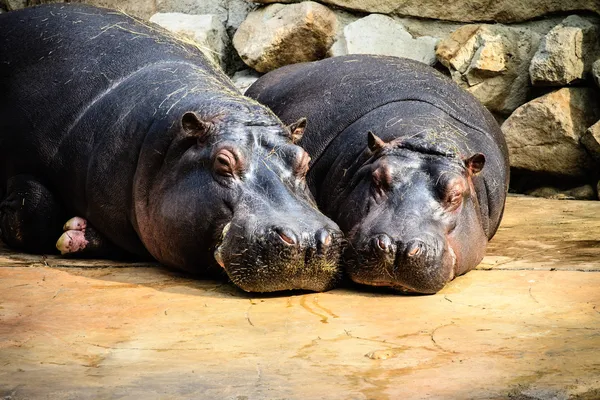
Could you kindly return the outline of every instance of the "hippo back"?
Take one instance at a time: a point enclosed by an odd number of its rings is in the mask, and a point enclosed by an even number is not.
[[[488,238],[493,236],[501,220],[508,183],[508,152],[504,137],[492,115],[469,93],[463,90],[445,76],[429,66],[412,60],[394,57],[363,55],[348,55],[310,63],[296,64],[281,68],[264,76],[248,89],[246,94],[269,106],[286,124],[302,117],[309,117],[307,128],[301,144],[313,158],[313,164],[310,174],[320,176],[326,174],[329,162],[319,165],[319,160],[339,134],[371,111],[392,103],[406,101],[416,101],[430,104],[467,128],[461,134],[466,137],[466,146],[469,150],[485,154],[487,167],[473,180],[479,195],[487,200],[489,224]]]
[[[84,107],[89,107],[122,82],[150,68],[160,67],[173,72],[174,80],[178,79],[175,71],[187,65],[196,66],[195,72],[203,75],[208,83],[212,80],[221,88],[225,86],[235,91],[228,79],[209,65],[199,48],[170,37],[166,31],[155,25],[143,22],[118,12],[109,12],[105,9],[79,4],[55,4],[29,8],[16,13],[7,13],[0,15],[0,90],[4,93],[19,93],[22,99],[52,103],[52,114],[45,109],[26,109],[27,121],[34,124],[37,132],[64,131],[63,121],[74,120]],[[93,42],[102,40],[102,52]],[[0,101],[13,101],[3,96]],[[123,36],[124,31],[131,35]]]

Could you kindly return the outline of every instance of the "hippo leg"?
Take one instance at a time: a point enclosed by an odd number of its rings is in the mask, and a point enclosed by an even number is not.
[[[34,253],[40,253],[53,252],[56,238],[61,232],[62,223],[66,215],[63,208],[54,195],[41,183],[30,175],[16,175],[7,180],[6,191],[0,203],[0,236],[5,243],[12,248]]]
[[[91,257],[107,257],[112,258],[124,256],[124,252],[107,239],[92,226],[89,223],[86,219],[79,217],[73,217],[66,222],[63,226],[64,231],[56,243],[56,248],[60,251],[62,255],[69,255]]]

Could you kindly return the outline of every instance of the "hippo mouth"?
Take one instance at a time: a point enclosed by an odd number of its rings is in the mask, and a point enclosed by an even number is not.
[[[409,264],[400,254],[388,254],[384,259],[376,257],[367,249],[360,251],[350,255],[346,254],[349,275],[354,282],[364,285],[380,287],[388,287],[401,293],[414,294],[434,294],[455,278],[457,274],[457,257],[453,248],[448,244],[441,259],[434,264],[424,263]]]

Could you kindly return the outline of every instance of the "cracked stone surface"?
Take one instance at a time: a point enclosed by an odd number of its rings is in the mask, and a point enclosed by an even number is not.
[[[325,293],[291,293],[263,296],[245,294],[224,282],[192,280],[154,265],[75,260],[19,254],[4,250],[0,259],[0,399],[172,399],[191,398],[214,399],[410,399],[471,398],[494,399],[600,399],[600,203],[509,197],[504,220],[479,268],[457,279],[433,296],[407,296],[388,291],[348,286]]]

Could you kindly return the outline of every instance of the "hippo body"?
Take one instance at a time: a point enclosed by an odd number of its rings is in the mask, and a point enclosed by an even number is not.
[[[412,292],[435,293],[450,280],[474,268],[482,260],[488,240],[495,234],[502,217],[509,178],[509,167],[505,140],[494,118],[478,101],[436,70],[418,62],[394,57],[362,55],[350,55],[284,67],[264,75],[247,90],[246,94],[271,108],[284,122],[306,117],[308,121],[301,144],[312,158],[307,181],[322,211],[337,222],[349,241],[345,258],[346,268],[351,278],[360,283],[393,287]]]
[[[341,235],[338,226],[319,212],[304,181],[309,158],[300,147],[292,143],[290,130],[265,107],[239,94],[227,77],[209,62],[198,48],[170,36],[166,31],[115,11],[83,5],[51,4],[0,14],[0,226],[5,243],[30,252],[49,252],[61,235],[57,248],[66,253],[112,256],[119,252],[153,258],[167,265],[195,273],[220,270],[219,263],[235,284],[248,291],[269,291],[287,289],[324,290],[330,288],[338,275]],[[78,216],[63,227],[66,218]]]

